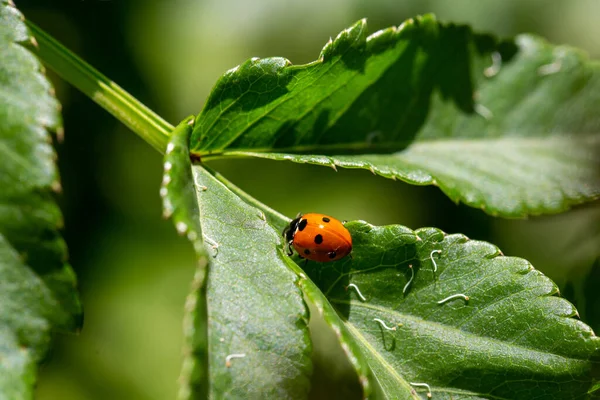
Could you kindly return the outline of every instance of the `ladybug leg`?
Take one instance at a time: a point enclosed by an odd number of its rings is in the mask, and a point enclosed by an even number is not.
[[[304,268],[306,268],[309,260],[307,259],[305,259]]]
[[[293,255],[292,242],[293,241],[289,241],[287,245],[288,252],[288,256],[292,256]]]

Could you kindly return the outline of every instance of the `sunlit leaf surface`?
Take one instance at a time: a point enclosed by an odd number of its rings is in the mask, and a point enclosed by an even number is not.
[[[365,22],[361,21],[341,34],[324,48],[319,59],[311,64],[296,66],[281,58],[253,59],[226,73],[216,85],[194,128],[191,147],[198,156],[250,156],[336,167],[367,169],[378,175],[418,185],[438,185],[452,200],[480,208],[493,215],[516,217],[558,212],[600,196],[600,67],[580,52],[569,47],[553,46],[536,37],[523,35],[514,42],[498,42],[491,37],[473,34],[467,27],[440,24],[430,15],[367,36]]]

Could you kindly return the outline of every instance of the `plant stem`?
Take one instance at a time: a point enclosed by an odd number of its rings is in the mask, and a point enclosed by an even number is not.
[[[148,108],[119,86],[77,56],[45,32],[30,21],[26,21],[29,28],[38,43],[37,54],[43,62],[65,80],[77,88],[92,99],[161,153],[165,152],[169,136],[174,127]]]

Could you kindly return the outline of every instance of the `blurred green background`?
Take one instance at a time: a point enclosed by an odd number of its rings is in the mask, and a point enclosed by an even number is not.
[[[78,275],[85,312],[84,330],[77,336],[58,336],[57,345],[41,367],[38,399],[167,399],[175,396],[181,359],[181,324],[184,301],[195,266],[190,245],[176,235],[171,223],[162,219],[158,192],[162,173],[161,156],[89,99],[49,72],[63,106],[66,140],[57,146],[64,191],[61,198],[71,261]],[[297,65],[316,59],[325,41],[360,18],[367,17],[372,31],[399,23],[417,14],[433,12],[442,20],[472,24],[475,29],[507,37],[522,32],[535,32],[556,43],[567,43],[584,49],[594,58],[600,58],[600,2],[593,0],[566,1],[396,0],[258,0],[95,0],[51,1],[14,0],[24,14],[173,124],[200,110],[214,82],[225,71],[251,57],[284,56]],[[346,220],[363,219],[375,224],[399,223],[412,228],[432,226],[498,244],[505,254],[523,257],[559,283],[562,293],[579,307],[582,319],[600,331],[600,202],[561,215],[518,220],[494,219],[475,209],[454,205],[435,187],[415,187],[373,176],[369,172],[339,170],[280,162],[237,160],[215,162],[211,165],[256,198],[287,215],[312,211],[327,213]],[[351,389],[343,362],[329,353],[338,354],[331,337],[318,326],[316,369],[320,372],[314,382],[312,398],[340,398]],[[296,182],[310,182],[311,190],[297,190]]]

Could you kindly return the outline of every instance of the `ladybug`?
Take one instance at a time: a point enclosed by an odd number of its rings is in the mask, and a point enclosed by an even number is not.
[[[292,247],[303,258],[314,261],[321,262],[326,262],[339,260],[349,254],[352,249],[352,239],[350,233],[340,221],[332,217],[322,214],[311,213],[303,215],[299,214],[284,231],[282,235],[286,238],[288,254],[290,257],[293,253]]]

